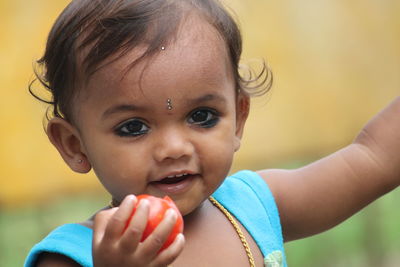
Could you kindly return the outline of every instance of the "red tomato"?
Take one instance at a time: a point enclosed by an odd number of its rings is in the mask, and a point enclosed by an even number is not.
[[[172,199],[167,196],[166,195],[163,199],[149,195],[144,194],[137,196],[138,201],[137,204],[143,199],[148,199],[150,206],[149,216],[147,224],[142,236],[141,242],[145,240],[153,231],[162,220],[164,216],[166,211],[171,208],[175,210],[178,216],[174,227],[171,232],[166,241],[160,250],[160,251],[166,248],[173,242],[175,238],[178,234],[183,232],[183,218],[175,204]],[[132,215],[135,213],[135,209]]]

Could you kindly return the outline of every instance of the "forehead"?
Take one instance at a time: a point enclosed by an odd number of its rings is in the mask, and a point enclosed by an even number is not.
[[[167,43],[162,46],[157,54],[141,61],[132,68],[129,68],[130,64],[142,54],[146,48],[145,45],[136,47],[124,56],[102,68],[90,77],[87,87],[83,89],[85,94],[90,97],[94,95],[101,96],[100,91],[108,91],[112,90],[124,94],[134,95],[151,93],[152,89],[158,89],[162,83],[165,88],[169,88],[174,87],[174,83],[189,83],[201,86],[205,84],[210,85],[216,85],[226,82],[233,82],[233,78],[232,69],[225,42],[216,29],[198,15],[193,13],[183,20],[175,36]],[[156,93],[162,93],[159,89]]]

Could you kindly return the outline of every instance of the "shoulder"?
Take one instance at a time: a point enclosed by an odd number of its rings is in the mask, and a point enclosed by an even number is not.
[[[89,228],[80,224],[67,224],[59,227],[54,230],[46,237],[32,248],[27,257],[25,263],[25,267],[40,266],[92,266],[92,258],[91,254],[92,248],[92,229]],[[51,264],[55,261],[67,264],[76,262],[81,265],[63,265]],[[37,265],[39,260],[40,265]]]
[[[263,177],[257,172],[252,171],[248,170],[241,170],[227,177],[223,183],[213,195],[225,202],[225,201],[242,202],[252,202],[257,199],[263,203],[266,201],[273,201],[273,197],[269,188],[269,185]]]
[[[229,176],[213,195],[216,199],[233,212],[240,217],[244,216],[250,219],[253,214],[256,217],[263,217],[269,220],[274,228],[278,229],[280,224],[279,219],[279,215],[274,196],[267,180],[257,172],[246,170],[242,170]]]
[[[276,250],[283,251],[283,239],[279,213],[274,198],[267,181],[257,172],[247,170],[243,170],[229,176],[213,195],[246,229],[257,243],[264,255],[267,255]]]
[[[268,200],[273,200],[272,195],[275,196],[274,191],[276,185],[279,180],[279,177],[283,176],[283,170],[267,170],[257,171],[245,170],[241,170],[227,177],[220,189],[226,193],[231,193],[232,191],[236,194],[244,194],[249,195],[249,193],[261,199],[268,197]]]
[[[61,267],[78,267],[82,266],[80,265],[70,258],[60,254],[52,253],[44,253],[40,254],[37,260],[36,266],[39,267],[52,267],[56,266]]]

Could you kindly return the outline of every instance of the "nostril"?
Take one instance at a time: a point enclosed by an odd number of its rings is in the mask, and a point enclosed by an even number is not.
[[[156,160],[160,161],[160,162],[166,159],[179,159],[183,157],[187,157],[191,155],[192,154],[194,150],[193,145],[192,143],[184,139],[174,137],[176,138],[172,138],[164,139],[163,142],[156,146],[154,151]],[[163,137],[166,138],[166,136]]]

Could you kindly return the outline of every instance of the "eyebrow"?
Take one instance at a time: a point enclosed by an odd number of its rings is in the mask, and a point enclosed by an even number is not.
[[[146,110],[144,109],[146,108],[131,104],[123,104],[119,105],[113,106],[109,108],[102,114],[102,118],[103,120],[107,117],[113,114],[121,112],[137,111]]]
[[[109,108],[104,112],[103,111],[102,118],[103,120],[107,118],[109,116],[116,113],[123,112],[141,111],[145,111],[146,109],[145,107],[139,106],[132,104],[123,104],[119,105],[113,106]],[[197,98],[189,99],[186,104],[188,106],[196,105],[200,105],[208,102],[212,102],[214,101],[224,103],[226,102],[226,100],[223,96],[216,94],[207,94]]]
[[[202,104],[208,102],[214,101],[218,102],[225,103],[226,101],[225,97],[222,96],[218,94],[207,94],[203,96],[197,98],[191,99],[186,103],[189,105],[197,105]]]

